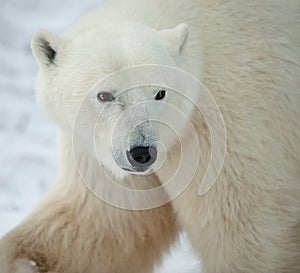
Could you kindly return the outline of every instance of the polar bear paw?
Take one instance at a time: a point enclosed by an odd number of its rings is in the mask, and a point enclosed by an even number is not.
[[[22,258],[20,258],[16,260],[15,267],[15,273],[39,273],[38,268],[35,262],[28,259]]]
[[[16,260],[15,268],[15,272],[13,273],[42,273],[39,269],[36,263],[36,262],[33,261],[28,259],[22,258]],[[49,273],[57,273],[55,272],[46,272]]]

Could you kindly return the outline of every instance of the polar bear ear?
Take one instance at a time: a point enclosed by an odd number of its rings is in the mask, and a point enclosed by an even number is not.
[[[161,37],[171,50],[171,54],[175,57],[179,56],[184,50],[188,40],[189,32],[189,28],[187,24],[183,23],[178,25],[175,28],[171,29],[161,30],[159,33]]]
[[[32,52],[37,62],[40,66],[46,66],[51,67],[49,66],[55,65],[57,54],[62,43],[59,37],[45,30],[41,30],[34,34],[34,35],[31,41],[31,44]]]

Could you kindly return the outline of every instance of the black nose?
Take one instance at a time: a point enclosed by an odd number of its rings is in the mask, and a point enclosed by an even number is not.
[[[156,159],[157,155],[157,151],[155,147],[152,146],[148,147],[136,147],[130,150],[127,154],[128,159],[132,166],[140,168],[143,168],[148,167],[154,163]]]

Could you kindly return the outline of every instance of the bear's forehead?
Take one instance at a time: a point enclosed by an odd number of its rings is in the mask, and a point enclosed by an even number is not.
[[[70,61],[81,67],[85,65],[89,67],[97,66],[105,70],[104,73],[112,73],[117,71],[126,67],[151,63],[160,63],[164,57],[159,49],[159,45],[154,43],[152,46],[150,41],[146,42],[145,40],[137,39],[130,36],[116,36],[112,35],[110,36],[101,38],[93,37],[89,37],[89,39],[82,39],[78,38],[72,41],[71,41],[69,49],[67,49]]]

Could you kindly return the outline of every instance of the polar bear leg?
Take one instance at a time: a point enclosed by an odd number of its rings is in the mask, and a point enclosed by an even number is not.
[[[77,218],[65,217],[60,206],[58,210],[54,209],[55,205],[52,203],[52,210],[41,208],[43,212],[34,214],[0,240],[0,263],[1,273],[80,273],[84,272],[95,273],[129,273],[140,273],[151,272],[155,264],[162,256],[162,252],[166,250],[175,239],[177,231],[177,226],[170,206],[166,206],[149,211],[139,212],[118,211],[114,213],[114,209],[104,205],[102,209],[102,216],[92,222],[87,221],[77,222]],[[31,260],[37,263],[37,267],[32,266]],[[108,220],[112,221],[113,225],[109,225]]]

